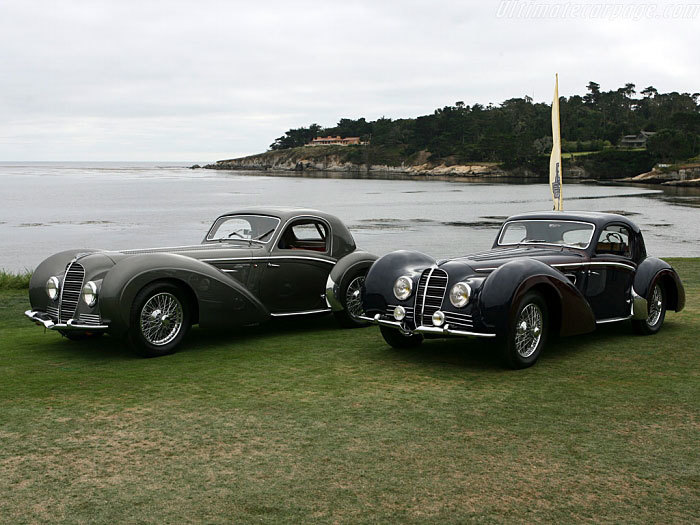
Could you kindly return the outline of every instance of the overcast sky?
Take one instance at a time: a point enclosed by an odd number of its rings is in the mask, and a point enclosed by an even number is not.
[[[560,95],[583,94],[588,80],[597,81],[605,91],[633,82],[639,90],[653,84],[659,91],[700,92],[700,8],[688,15],[686,3],[638,2],[605,9],[570,3],[538,2],[557,5],[543,14],[533,10],[536,1],[329,1],[111,1],[0,1],[0,160],[142,160],[209,161],[263,151],[287,129],[316,122],[330,127],[341,118],[414,117],[459,100],[488,104],[526,95],[550,103],[555,71],[560,75]]]

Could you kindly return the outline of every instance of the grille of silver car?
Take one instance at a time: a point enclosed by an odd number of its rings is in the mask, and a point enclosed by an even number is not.
[[[415,321],[417,326],[426,325],[432,326],[432,316],[434,312],[440,309],[446,291],[448,280],[448,275],[444,270],[437,268],[429,268],[424,271],[419,279],[414,310],[415,314]]]
[[[64,323],[73,318],[75,314],[81,294],[85,272],[83,266],[75,262],[72,262],[67,266],[61,291],[59,312],[60,322]]]
[[[58,307],[49,305],[46,309],[46,313],[50,316],[53,321],[57,322],[58,320],[59,315],[59,311]]]

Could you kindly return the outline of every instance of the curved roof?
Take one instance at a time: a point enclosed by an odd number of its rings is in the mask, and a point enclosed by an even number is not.
[[[507,221],[533,219],[583,221],[593,223],[597,227],[601,227],[610,222],[617,222],[626,225],[636,233],[640,231],[638,226],[626,217],[618,214],[601,212],[581,211],[550,211],[546,212],[531,212],[515,215],[508,218]]]
[[[219,217],[234,215],[248,214],[251,215],[266,215],[279,218],[282,225],[294,218],[300,216],[304,216],[319,217],[326,220],[330,224],[333,237],[333,256],[338,258],[355,250],[356,246],[352,235],[345,225],[337,216],[318,210],[308,208],[275,206],[260,206],[240,209],[223,214]]]

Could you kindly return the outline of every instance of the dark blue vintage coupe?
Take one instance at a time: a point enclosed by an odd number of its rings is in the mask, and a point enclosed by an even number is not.
[[[402,348],[419,345],[425,337],[464,336],[492,338],[497,342],[505,362],[509,367],[522,368],[533,365],[539,357],[548,335],[576,335],[593,331],[598,324],[631,321],[639,334],[655,334],[661,329],[667,310],[679,311],[684,307],[685,295],[679,276],[669,264],[657,258],[648,257],[640,229],[624,216],[606,213],[580,212],[548,212],[523,214],[508,218],[501,227],[491,250],[439,261],[419,252],[397,251],[380,258],[371,267],[366,277],[363,301],[366,319],[379,325],[384,339],[393,347]]]

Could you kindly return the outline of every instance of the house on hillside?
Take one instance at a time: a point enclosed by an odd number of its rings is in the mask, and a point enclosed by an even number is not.
[[[345,137],[343,138],[339,136],[332,137],[331,135],[326,137],[317,137],[313,139],[310,143],[306,144],[307,146],[330,145],[339,145],[343,146],[352,145],[357,145],[364,144],[360,141],[360,137]]]
[[[647,139],[656,134],[653,132],[648,132],[642,130],[639,134],[625,135],[620,140],[619,146],[622,148],[642,148],[646,147]]]

